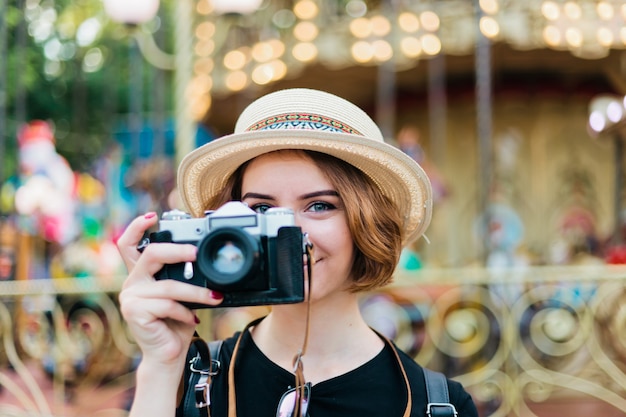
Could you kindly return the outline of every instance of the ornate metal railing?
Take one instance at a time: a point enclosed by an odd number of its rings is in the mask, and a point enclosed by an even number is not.
[[[477,402],[481,416],[539,416],[560,414],[568,404],[576,404],[566,412],[571,417],[590,413],[624,416],[626,411],[626,268],[596,266],[592,267],[545,267],[499,270],[472,269],[432,270],[400,274],[395,284],[386,291],[365,295],[362,300],[362,311],[372,326],[394,338],[397,344],[426,366],[444,371],[465,385]],[[80,279],[0,282],[0,416],[125,416],[132,400],[134,369],[139,353],[121,319],[116,300],[121,281],[103,283],[96,279]],[[259,314],[259,310],[215,310],[204,323],[211,322],[214,334],[221,335],[241,326],[247,316]]]

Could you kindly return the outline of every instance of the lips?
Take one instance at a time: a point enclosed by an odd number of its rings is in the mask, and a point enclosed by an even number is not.
[[[304,267],[307,267],[308,265],[308,260],[305,255],[305,257],[303,263]],[[313,265],[323,260],[323,258],[319,258],[319,259],[314,260]]]

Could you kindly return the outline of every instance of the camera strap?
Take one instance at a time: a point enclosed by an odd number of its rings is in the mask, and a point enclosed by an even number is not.
[[[301,416],[301,403],[300,398],[304,398],[305,380],[303,368],[302,358],[306,352],[306,349],[308,345],[308,340],[310,324],[311,306],[312,274],[312,267],[314,263],[313,251],[313,247],[308,238],[306,242],[307,264],[308,283],[306,304],[307,306],[304,338],[301,350],[295,355],[293,362],[293,371],[295,375],[295,387],[299,394],[294,397],[296,398],[294,410],[294,416]]]
[[[296,401],[294,411],[294,416],[300,417],[301,413],[300,406],[300,401],[296,400],[303,397],[304,391],[305,378],[304,378],[302,358],[305,354],[308,342],[311,306],[312,272],[312,267],[314,263],[313,250],[313,244],[305,237],[305,248],[307,260],[307,271],[308,279],[306,301],[307,305],[305,327],[305,332],[302,347],[295,356],[293,362],[295,378],[295,386],[299,395],[295,395]],[[237,417],[236,404],[236,399],[234,375],[234,367],[239,349],[240,343],[245,333],[262,319],[258,319],[248,324],[240,334],[236,342],[228,369],[228,384],[230,388],[228,392],[229,399],[228,412],[228,417]]]

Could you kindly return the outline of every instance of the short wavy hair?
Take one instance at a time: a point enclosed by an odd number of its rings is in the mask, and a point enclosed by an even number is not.
[[[349,228],[354,242],[355,254],[351,270],[352,284],[348,287],[351,292],[367,291],[379,288],[391,282],[402,251],[402,231],[403,217],[394,203],[384,195],[374,181],[357,168],[344,161],[324,153],[305,150],[280,150],[273,152],[292,153],[307,158],[317,165],[335,188],[344,205]],[[244,173],[250,161],[240,166],[228,180],[223,190],[210,201],[206,202],[205,209],[215,209],[229,201],[242,199],[241,187]]]

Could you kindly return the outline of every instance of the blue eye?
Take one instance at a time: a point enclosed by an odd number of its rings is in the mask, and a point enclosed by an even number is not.
[[[262,214],[264,214],[271,206],[267,204],[260,203],[252,206],[250,208],[256,212]]]
[[[315,202],[310,205],[308,210],[314,212],[326,211],[334,209],[335,207],[334,205],[326,202]]]

